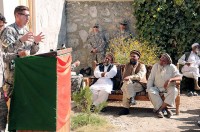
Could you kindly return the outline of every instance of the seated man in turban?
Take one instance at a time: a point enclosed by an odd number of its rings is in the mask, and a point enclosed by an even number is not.
[[[119,113],[119,115],[125,115],[129,114],[129,108],[131,104],[135,105],[135,100],[136,92],[138,92],[143,91],[146,85],[146,73],[147,71],[145,65],[139,62],[139,59],[141,55],[139,51],[134,50],[130,52],[130,62],[125,65],[125,67],[123,75],[123,84],[121,90],[122,88],[123,94],[123,107],[124,107]]]
[[[179,64],[184,65],[182,69],[181,70],[181,71],[183,75],[184,76],[189,78],[193,78],[194,80],[195,87],[193,88],[189,88],[189,91],[188,96],[197,95],[199,95],[194,91],[196,90],[200,90],[200,88],[198,84],[198,79],[200,75],[199,73],[200,59],[199,54],[198,56],[200,45],[198,43],[194,43],[193,45],[192,43],[192,51],[190,52],[186,52],[178,61]]]
[[[95,68],[94,72],[94,76],[98,79],[94,84],[90,86],[90,88],[92,92],[92,98],[93,104],[91,110],[92,111],[94,111],[95,107],[96,107],[100,104],[107,101],[108,97],[108,96],[111,92],[113,88],[113,83],[111,79],[115,76],[116,76],[117,72],[117,68],[114,64],[113,66],[114,58],[115,57],[111,54],[107,54],[103,62],[104,63],[99,65]]]
[[[173,115],[171,111],[168,108],[168,106],[174,106],[176,97],[177,97],[178,93],[178,91],[176,87],[175,81],[179,81],[183,78],[182,77],[177,68],[172,62],[171,57],[166,53],[161,55],[160,62],[153,65],[150,76],[149,76],[147,84],[147,90],[149,97],[149,98],[152,103],[154,107],[154,111],[155,109],[157,113],[157,115],[159,118],[163,118],[164,116],[163,111],[165,110],[167,113],[167,117],[169,118]],[[161,92],[163,92],[165,97],[164,102],[162,99],[160,95],[158,94]]]

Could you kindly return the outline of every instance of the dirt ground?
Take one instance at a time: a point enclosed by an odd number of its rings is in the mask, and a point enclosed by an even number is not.
[[[117,114],[121,109],[121,103],[120,101],[116,102],[109,102],[108,106],[108,110],[104,113],[99,113],[103,116],[108,119],[108,120],[116,129],[113,131],[118,132],[133,132],[148,131],[152,132],[153,131],[171,131],[175,132],[182,131],[200,131],[200,127],[197,126],[197,121],[200,120],[200,96],[197,96],[189,97],[184,94],[181,94],[180,114],[172,116],[169,120],[169,118],[157,118],[155,113],[153,113],[152,104],[148,101],[137,101],[137,104],[131,107],[130,109],[130,113],[129,115],[119,116]],[[172,108],[171,109],[174,113],[175,114],[175,110],[176,109]],[[112,131],[114,130],[110,130],[108,131]]]
[[[109,101],[108,105],[108,109],[105,113],[100,113],[100,115],[106,118],[110,123],[113,127],[113,128],[106,129],[105,132],[139,132],[143,131],[150,132],[159,132],[161,131],[168,132],[193,131],[200,131],[200,127],[197,125],[197,121],[200,120],[200,96],[196,96],[190,97],[184,94],[181,94],[180,114],[175,116],[175,108],[171,108],[171,109],[174,113],[174,117],[173,115],[170,119],[168,118],[157,118],[155,113],[153,111],[153,107],[150,101],[137,101],[137,104],[131,107],[130,110],[130,114],[128,115],[119,116],[117,115],[119,111],[120,111],[122,107],[121,106],[122,102],[121,101],[117,101],[113,102]]]

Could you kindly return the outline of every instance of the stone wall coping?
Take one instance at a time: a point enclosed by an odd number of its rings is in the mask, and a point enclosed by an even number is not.
[[[98,2],[96,1],[103,2],[107,2],[111,1],[116,2],[120,2],[124,1],[122,2],[129,1],[134,1],[132,0],[65,0],[68,1],[80,2],[87,1],[93,1]]]

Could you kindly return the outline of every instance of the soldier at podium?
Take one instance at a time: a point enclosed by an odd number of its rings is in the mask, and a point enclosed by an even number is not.
[[[2,56],[2,52],[1,51],[0,53],[0,132],[4,132],[6,128],[7,118],[8,109],[6,103],[6,99],[4,98],[6,98],[4,94],[3,86],[4,80],[3,78],[4,74],[3,76],[4,72],[4,65]],[[6,20],[4,16],[0,13],[0,34],[1,32],[4,28],[5,23],[6,25]],[[1,50],[1,49],[0,47],[0,52]]]
[[[28,23],[30,15],[29,12],[29,8],[25,6],[17,6],[14,11],[15,21],[14,23],[6,27],[2,32],[0,36],[0,38],[2,45],[2,49],[4,53],[3,60],[4,58],[5,66],[5,80],[7,84],[9,91],[13,85],[14,62],[14,59],[17,57],[22,57],[35,54],[39,49],[39,42],[41,42],[44,38],[44,34],[43,36],[41,32],[37,35],[36,36],[26,28],[26,24]]]

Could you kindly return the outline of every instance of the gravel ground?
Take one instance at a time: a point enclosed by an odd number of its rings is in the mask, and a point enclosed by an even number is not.
[[[99,113],[103,116],[108,119],[108,121],[117,129],[113,130],[109,130],[107,131],[124,132],[133,132],[148,131],[152,132],[153,131],[171,131],[175,132],[184,131],[200,131],[200,127],[197,126],[197,121],[200,120],[200,96],[187,97],[185,94],[181,94],[181,96],[180,115],[175,115],[171,117],[170,119],[168,118],[157,118],[155,113],[153,113],[152,104],[148,101],[137,101],[137,104],[131,107],[130,109],[130,113],[129,115],[119,116],[117,114],[121,109],[121,103],[120,101],[116,102],[109,102],[108,106],[108,110],[104,113]],[[175,114],[175,110],[176,109],[172,108],[171,109],[174,113]]]

